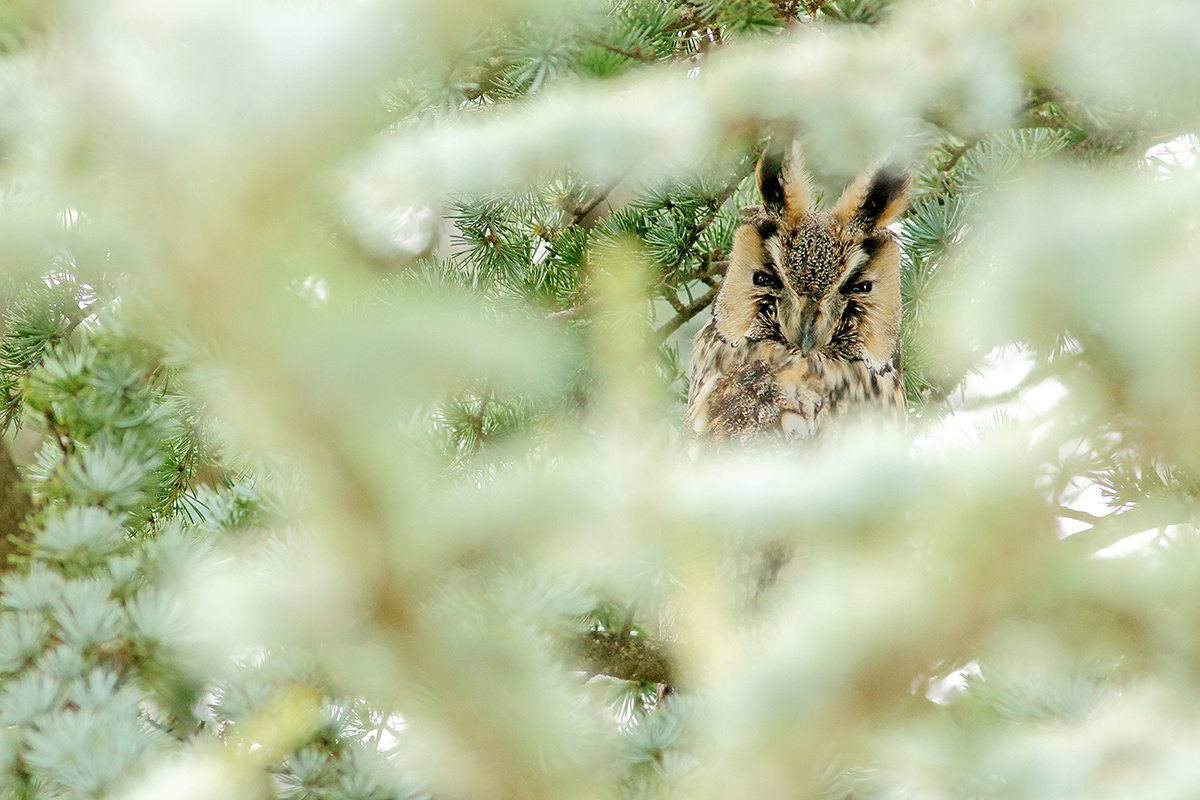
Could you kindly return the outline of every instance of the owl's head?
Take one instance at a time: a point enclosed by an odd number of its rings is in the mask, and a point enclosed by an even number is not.
[[[763,204],[743,210],[746,221],[735,233],[729,265],[714,305],[714,324],[721,338],[734,345],[752,341],[776,341],[796,348],[804,355],[819,353],[837,359],[863,359],[876,365],[891,360],[898,346],[901,314],[899,250],[893,234],[885,228],[902,214],[907,201],[908,175],[885,167],[870,169],[853,182],[827,212],[814,209],[812,182],[797,154],[769,150],[758,163],[757,180]]]

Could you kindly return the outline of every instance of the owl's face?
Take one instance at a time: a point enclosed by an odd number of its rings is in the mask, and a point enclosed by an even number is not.
[[[776,341],[807,356],[819,353],[830,359],[862,359],[877,365],[891,360],[898,345],[901,315],[899,249],[887,225],[901,215],[906,202],[907,177],[882,169],[869,171],[849,186],[831,210],[822,212],[812,209],[812,185],[798,158],[768,153],[759,164],[758,183],[764,206],[745,209],[746,222],[736,231],[729,265],[714,307],[714,323],[721,338],[737,347],[744,342]]]

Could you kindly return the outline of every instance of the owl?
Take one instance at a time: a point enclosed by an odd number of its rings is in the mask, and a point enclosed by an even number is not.
[[[756,178],[763,205],[744,209],[745,222],[736,231],[726,274],[713,304],[712,318],[695,337],[686,423],[690,432],[705,442],[804,439],[826,434],[848,415],[867,412],[903,420],[906,406],[900,367],[901,307],[899,245],[886,226],[897,219],[907,204],[908,176],[885,166],[868,170],[849,186],[829,211],[817,211],[813,203],[813,184],[797,154],[769,150],[759,161]]]

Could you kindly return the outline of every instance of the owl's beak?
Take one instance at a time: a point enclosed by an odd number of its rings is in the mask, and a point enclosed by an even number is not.
[[[818,342],[816,331],[814,327],[808,327],[801,330],[797,344],[803,356],[807,357],[811,352],[817,348]]]
[[[796,345],[800,350],[802,355],[806,357],[823,344],[821,338],[818,324],[820,312],[820,305],[816,298],[807,298],[802,305],[798,327],[794,341]]]

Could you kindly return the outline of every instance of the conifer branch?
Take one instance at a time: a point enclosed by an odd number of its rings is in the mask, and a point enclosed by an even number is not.
[[[1086,523],[1090,525],[1095,525],[1103,521],[1106,518],[1060,505],[1055,511],[1056,516],[1067,518]]]
[[[591,311],[594,306],[593,301],[589,300],[575,306],[549,314],[546,319],[557,320],[565,320],[576,319],[586,315]]]
[[[599,188],[592,198],[588,200],[585,204],[579,206],[574,210],[572,219],[568,227],[580,225],[588,216],[592,214],[599,205],[606,200],[610,193],[613,191],[623,178],[615,180],[608,184]]]
[[[1134,534],[1175,524],[1194,524],[1194,516],[1186,506],[1168,505],[1136,506],[1126,511],[1100,517],[1059,506],[1055,513],[1059,516],[1077,519],[1090,525],[1088,529],[1072,534],[1063,541],[1070,550],[1091,555]]]
[[[32,500],[13,459],[7,442],[0,441],[0,574],[11,568],[12,556],[20,549],[21,543],[29,541],[30,535],[23,525],[32,510]]]
[[[657,329],[655,333],[656,344],[664,341],[673,333],[701,312],[711,304],[717,295],[720,287],[714,287],[701,298],[686,306],[669,321]]]
[[[668,649],[664,643],[643,636],[622,636],[621,632],[593,631],[579,637],[575,644],[575,656],[588,675],[606,675],[630,681],[672,685],[675,679],[674,670]]]
[[[594,38],[587,41],[592,44],[607,50],[637,61],[648,64],[652,64],[656,63],[656,59],[644,53],[640,46],[633,50],[628,50]]]
[[[64,456],[71,456],[74,452],[74,444],[68,433],[51,412],[47,410],[43,414],[47,429],[54,437],[56,442]]]
[[[668,289],[664,288],[663,292],[661,292],[661,295],[674,310],[679,313],[684,311],[685,307],[676,294]]]
[[[947,159],[938,165],[939,172],[950,172],[970,149],[978,143],[978,140],[971,140],[959,146],[947,147],[949,155]]]

